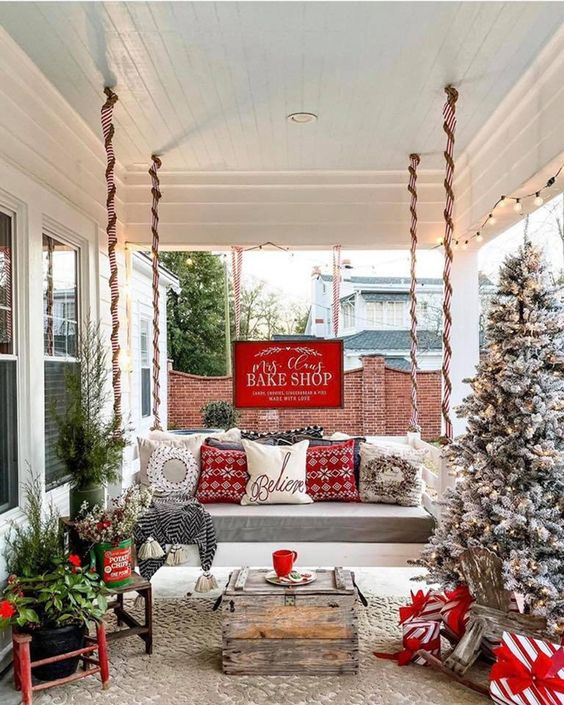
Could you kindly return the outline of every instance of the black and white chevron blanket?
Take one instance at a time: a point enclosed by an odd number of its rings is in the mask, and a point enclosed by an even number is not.
[[[154,497],[148,511],[139,519],[134,531],[134,537],[138,558],[138,567],[143,578],[150,580],[157,570],[165,564],[167,557],[164,548],[195,544],[198,548],[202,570],[207,574],[211,568],[217,547],[216,536],[212,518],[202,505],[194,497]],[[163,556],[145,559],[139,558],[139,550],[151,537],[163,548]]]

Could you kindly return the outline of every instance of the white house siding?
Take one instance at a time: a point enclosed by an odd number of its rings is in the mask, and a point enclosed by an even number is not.
[[[14,275],[15,285],[16,344],[18,351],[18,428],[19,504],[23,498],[23,488],[30,472],[44,477],[44,446],[42,238],[45,226],[55,235],[80,247],[80,312],[83,319],[88,313],[101,321],[103,331],[109,341],[110,317],[108,276],[109,268],[106,251],[105,156],[100,136],[90,130],[5,32],[0,28],[0,207],[14,213],[16,226]],[[147,420],[141,423],[138,413],[138,400],[130,392],[137,384],[134,371],[123,375],[123,411],[125,420],[129,418],[133,437],[147,427]],[[126,261],[124,244],[125,234],[120,215],[124,208],[119,196],[123,184],[119,164],[116,169],[118,229],[119,242],[117,255],[121,284],[125,282]],[[11,522],[21,520],[21,509],[16,507],[0,515],[0,583],[6,576],[4,557],[5,539]],[[132,276],[132,301],[135,312],[144,300],[150,303],[150,282],[141,271]],[[47,501],[52,501],[64,515],[68,508],[68,486],[61,486],[45,494]],[[127,350],[126,297],[122,291],[119,308],[121,346]],[[162,418],[166,423],[166,351],[163,345],[161,360],[161,380]],[[134,449],[129,448],[124,459],[122,484],[128,483],[134,468],[131,463]],[[163,293],[161,316],[162,341],[166,340],[165,297]],[[135,339],[136,313],[132,319],[131,335]],[[133,345],[132,363],[135,371],[136,351]],[[105,97],[100,90],[100,106]],[[108,389],[108,404],[113,400]]]

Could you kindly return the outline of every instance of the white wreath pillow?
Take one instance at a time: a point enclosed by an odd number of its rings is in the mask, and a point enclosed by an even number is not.
[[[159,444],[150,455],[147,466],[147,478],[151,486],[158,491],[165,492],[180,492],[194,497],[199,477],[199,467],[193,454],[187,448],[182,447]]]

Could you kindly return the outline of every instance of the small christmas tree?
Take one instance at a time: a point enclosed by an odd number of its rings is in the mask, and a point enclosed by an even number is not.
[[[541,253],[527,242],[515,256],[508,256],[501,269],[499,287],[489,314],[487,330],[488,350],[471,382],[472,393],[457,411],[467,419],[467,430],[447,451],[459,477],[456,487],[448,492],[440,524],[423,552],[421,562],[429,571],[428,581],[452,587],[461,581],[457,557],[466,548],[487,547],[502,559],[506,589],[524,594],[526,610],[546,617],[552,630],[562,633],[564,629],[564,311],[550,286]]]

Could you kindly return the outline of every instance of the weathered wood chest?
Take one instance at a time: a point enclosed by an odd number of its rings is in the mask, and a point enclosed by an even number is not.
[[[339,673],[352,674],[358,673],[358,632],[355,608],[356,593],[351,572],[343,569],[317,570],[317,580],[307,586],[281,587],[267,583],[264,576],[269,570],[243,568],[233,572],[222,601],[223,623],[223,672],[234,675],[329,674]]]

